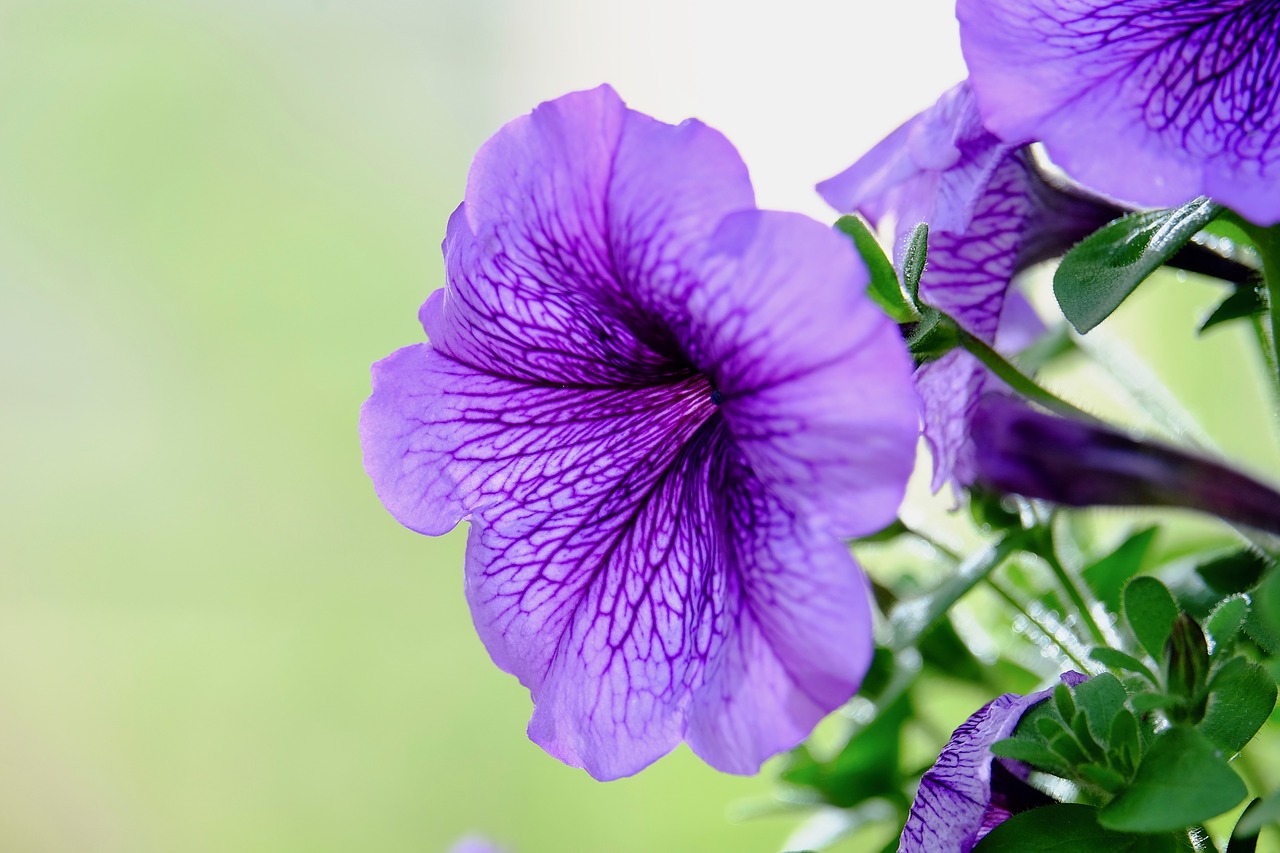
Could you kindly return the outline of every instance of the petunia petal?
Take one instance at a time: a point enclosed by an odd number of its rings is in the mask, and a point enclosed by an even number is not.
[[[459,360],[511,378],[584,384],[636,383],[662,374],[676,356],[661,318],[692,284],[687,272],[693,247],[699,248],[725,213],[755,206],[748,174],[734,147],[720,134],[693,119],[674,127],[627,109],[612,88],[603,86],[550,101],[506,125],[479,150],[469,176],[465,202],[451,218],[444,246],[449,284],[445,298],[423,313],[424,326],[435,347]]]
[[[958,0],[963,51],[986,125],[1010,143],[1042,140],[1051,157],[1078,181],[1118,198],[1152,206],[1174,206],[1204,192],[1261,224],[1280,222],[1280,45],[1280,7],[1254,0],[1187,2],[1180,0],[1075,0],[1062,2],[1010,0]]]
[[[1006,157],[997,167],[975,203],[973,215],[963,233],[940,231],[931,235],[928,267],[921,279],[921,292],[926,302],[950,314],[971,333],[989,343],[996,342],[1012,280],[1023,230],[1033,207],[1026,192],[1026,166],[1018,158]],[[936,459],[933,486],[937,490],[948,480],[964,486],[973,480],[972,450],[969,437],[969,421],[989,374],[970,354],[955,351],[917,371],[916,384],[924,405],[924,434]]]
[[[1010,736],[1025,713],[1052,693],[1053,687],[1030,695],[1003,694],[978,711],[955,730],[933,766],[924,774],[900,839],[899,853],[969,853],[981,838],[1009,814],[993,801],[993,757],[990,750],[993,743]],[[1080,673],[1068,672],[1061,676],[1061,682],[1074,686],[1085,678]],[[1026,766],[1011,763],[1010,770],[1017,776],[1026,777]]]
[[[736,529],[744,601],[734,629],[695,696],[687,739],[692,749],[710,764],[730,773],[756,773],[764,759],[803,740],[822,717],[849,699],[860,684],[868,666],[873,646],[868,585],[844,544],[783,509],[761,489],[742,488],[737,499],[746,504],[737,514],[753,521]]]
[[[909,385],[912,365],[895,326],[865,297],[867,271],[847,239],[809,219],[795,214],[757,211],[729,215],[710,243],[700,277],[704,286],[689,296],[689,313],[698,319],[683,336],[685,350],[718,390],[728,427],[758,477],[789,504],[831,524],[842,535],[858,535],[876,530],[894,518],[914,459],[919,410]]]

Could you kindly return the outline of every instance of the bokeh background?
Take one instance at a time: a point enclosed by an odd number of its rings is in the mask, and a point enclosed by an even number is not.
[[[964,74],[950,4],[942,0],[765,3],[471,0],[0,0],[0,759],[0,851],[442,851],[464,833],[483,833],[519,851],[777,850],[796,822],[789,817],[739,821],[746,804],[769,794],[769,778],[735,779],[707,769],[683,749],[639,776],[603,786],[547,757],[525,739],[528,693],[492,665],[473,632],[461,593],[463,531],[432,540],[404,531],[381,509],[361,468],[355,425],[371,362],[422,337],[415,309],[441,283],[440,240],[475,148],[504,121],[564,92],[609,81],[636,107],[672,122],[696,114],[739,144],[765,204],[828,216],[811,190]],[[1276,448],[1258,442],[1266,403],[1239,404],[1228,385],[1184,355],[1179,338],[1147,333],[1128,305],[1118,323],[1180,377],[1184,399],[1233,455],[1272,464]],[[1215,294],[1180,289],[1178,312],[1195,312]],[[1241,344],[1224,333],[1218,359],[1240,360]]]

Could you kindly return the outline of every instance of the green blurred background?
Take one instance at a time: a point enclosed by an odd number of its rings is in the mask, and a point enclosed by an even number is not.
[[[671,121],[697,113],[739,141],[767,203],[822,212],[808,187],[837,170],[961,74],[948,2],[926,0],[875,13],[799,4],[783,18],[728,3],[658,3],[638,12],[620,4],[275,0],[89,2],[0,0],[0,438],[4,461],[0,522],[0,851],[437,851],[476,831],[520,851],[778,850],[794,819],[725,820],[732,804],[767,794],[768,781],[715,774],[683,749],[637,777],[603,786],[547,757],[525,739],[528,693],[492,666],[473,632],[461,594],[462,531],[432,541],[402,529],[380,508],[361,469],[355,425],[371,362],[421,337],[415,308],[440,281],[439,241],[476,146],[503,121],[543,99],[609,79],[637,105]],[[1189,393],[1241,456],[1265,407],[1222,413],[1212,377]],[[897,63],[896,86],[849,105],[848,79]],[[900,21],[913,20],[929,64],[902,69]],[[953,725],[981,701],[942,712]]]

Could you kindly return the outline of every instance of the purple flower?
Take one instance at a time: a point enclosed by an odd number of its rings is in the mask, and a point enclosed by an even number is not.
[[[374,391],[360,418],[365,465],[383,502],[396,518],[419,533],[440,534],[469,519],[465,590],[479,634],[496,663],[529,687],[535,706],[529,736],[554,756],[606,780],[637,772],[684,740],[711,765],[728,772],[754,773],[765,758],[802,740],[821,717],[849,698],[865,673],[872,647],[866,582],[841,539],[875,530],[894,519],[913,461],[919,408],[909,381],[910,358],[894,326],[865,298],[866,272],[847,240],[804,216],[756,210],[745,166],[724,137],[694,120],[673,127],[626,108],[612,88],[565,95],[506,125],[479,150],[444,242],[447,286],[429,297],[420,315],[431,342],[403,349],[374,366]]]
[[[1013,814],[1048,802],[1048,797],[1026,784],[1029,769],[1019,762],[992,757],[991,745],[1011,736],[1023,715],[1039,702],[1049,697],[1053,687],[1030,695],[1004,694],[979,710],[955,730],[933,766],[923,776],[899,842],[899,853],[969,853],[984,836]],[[1073,686],[1086,679],[1081,673],[1069,672],[1061,676],[1062,682]]]
[[[486,838],[478,836],[467,836],[459,839],[446,853],[510,853],[507,849],[498,845]]]
[[[1046,259],[1112,218],[1116,209],[1081,196],[1060,192],[1039,177],[1019,148],[1003,143],[984,128],[966,82],[946,92],[934,106],[907,121],[846,171],[818,185],[818,191],[835,209],[861,212],[878,227],[893,226],[900,256],[906,237],[921,220],[930,225],[928,263],[919,284],[923,301],[953,316],[970,334],[1006,350],[1024,347],[1041,326],[1022,296],[1008,293],[1013,274],[1029,264]],[[971,412],[988,378],[988,371],[969,354],[957,350],[921,367],[915,378],[924,406],[924,433],[935,458],[934,489],[951,480],[961,487],[973,481],[972,449],[968,437]]]
[[[1010,143],[1042,141],[1051,157],[1078,181],[1113,196],[1144,205],[1173,207],[1204,193],[1262,225],[1280,222],[1280,5],[1264,0],[957,0],[961,39],[972,85],[988,128]]]
[[[1045,414],[994,394],[982,399],[972,420],[978,480],[990,488],[1072,506],[1117,505],[1151,505],[1183,507],[1213,514],[1221,518],[1280,534],[1280,493],[1221,464],[1155,443],[1140,441],[1104,427]]]

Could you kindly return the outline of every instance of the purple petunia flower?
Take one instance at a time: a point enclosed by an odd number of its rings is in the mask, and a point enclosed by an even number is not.
[[[1042,141],[1052,159],[1077,181],[1118,198],[1150,206],[1176,206],[1204,193],[1264,226],[1280,221],[1280,5],[1265,0],[957,0],[962,46],[976,98],[989,128],[1007,142]]]
[[[878,227],[893,226],[900,255],[905,238],[921,220],[930,225],[928,263],[919,284],[922,300],[954,317],[971,334],[1006,351],[1020,349],[1042,328],[1026,301],[1008,288],[1017,270],[1046,259],[1114,217],[1116,209],[1085,197],[1059,192],[1044,182],[1029,164],[1025,152],[996,138],[984,127],[966,82],[946,92],[934,106],[909,120],[846,171],[818,185],[819,194],[837,210],[861,212]],[[970,354],[957,350],[921,367],[915,379],[924,404],[924,433],[935,458],[934,489],[951,480],[961,487],[973,482],[972,448],[969,439],[969,420],[989,372]]]
[[[694,120],[673,127],[626,108],[611,88],[562,96],[507,124],[479,150],[444,242],[447,286],[427,299],[420,316],[431,342],[403,349],[374,366],[374,392],[360,416],[365,465],[383,502],[396,518],[419,533],[441,534],[467,519],[466,593],[479,634],[497,664],[527,685],[536,706],[528,734],[551,754],[604,780],[637,772],[684,740],[711,765],[728,772],[754,773],[765,758],[802,740],[821,717],[851,697],[867,668],[872,646],[866,582],[841,539],[876,530],[894,518],[914,459],[919,407],[909,381],[911,360],[895,328],[865,297],[866,272],[847,240],[805,216],[756,210],[746,167],[723,136]]]
[[[992,757],[991,745],[1011,736],[1020,720],[1032,707],[1050,696],[1053,688],[1028,695],[1003,694],[978,711],[956,729],[935,763],[923,776],[899,842],[898,853],[969,853],[986,834],[1014,814],[1049,801],[1047,797],[1027,784],[1028,768],[1019,762]],[[1062,682],[1073,686],[1085,680],[1085,676],[1075,671],[1061,675]]]

